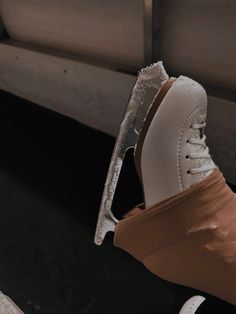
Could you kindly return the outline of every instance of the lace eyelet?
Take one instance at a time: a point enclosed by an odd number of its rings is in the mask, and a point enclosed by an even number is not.
[[[189,170],[188,169],[187,174],[191,174],[191,171]]]
[[[189,155],[186,155],[185,158],[188,159],[189,159]]]

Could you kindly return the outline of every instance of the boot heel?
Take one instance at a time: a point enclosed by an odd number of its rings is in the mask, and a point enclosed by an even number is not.
[[[120,131],[115,144],[103,193],[96,230],[94,242],[98,245],[101,245],[105,237],[106,233],[110,231],[114,232],[118,221],[112,212],[112,204],[116,189],[117,184],[125,155],[130,148],[135,148],[137,143],[138,137],[142,128],[143,123],[147,114],[148,110],[152,104],[159,89],[164,81],[168,79],[168,76],[165,71],[161,62],[158,62],[142,70],[139,74],[135,85],[132,91],[126,112],[120,127]]]

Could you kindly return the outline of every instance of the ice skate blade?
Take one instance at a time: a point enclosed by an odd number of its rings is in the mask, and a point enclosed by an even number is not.
[[[122,124],[121,130],[116,142],[112,157],[110,164],[108,173],[105,185],[102,199],[99,214],[96,231],[95,238],[95,244],[101,245],[105,236],[107,232],[111,231],[114,232],[116,225],[118,221],[114,216],[111,210],[113,200],[117,184],[122,167],[125,155],[128,149],[134,148],[137,141],[137,135],[134,131],[134,122],[131,116],[125,118]]]
[[[101,203],[94,241],[96,245],[101,245],[107,232],[111,231],[114,232],[118,221],[112,212],[112,204],[117,184],[125,156],[126,152],[131,148],[135,148],[147,113],[152,104],[159,89],[164,81],[168,79],[168,76],[165,71],[161,62],[158,62],[145,69],[140,72],[137,80],[131,94],[127,109],[120,127],[120,131],[115,144],[106,180]]]

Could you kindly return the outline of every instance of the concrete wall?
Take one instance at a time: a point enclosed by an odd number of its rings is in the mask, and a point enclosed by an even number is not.
[[[79,58],[73,59],[69,59],[66,55],[60,56],[41,51],[33,50],[28,46],[24,48],[7,43],[0,43],[0,88],[21,97],[73,118],[85,124],[113,135],[117,134],[121,118],[126,106],[130,92],[132,88],[136,78],[135,76],[114,71],[112,68],[106,68],[96,65],[87,63]]]

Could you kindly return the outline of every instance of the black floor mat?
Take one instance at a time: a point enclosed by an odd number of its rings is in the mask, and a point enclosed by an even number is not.
[[[104,314],[152,314],[177,313],[185,300],[197,292],[168,283],[154,276],[127,254],[113,247],[110,234],[102,247],[95,247],[93,240],[98,211],[107,169],[115,139],[83,126],[72,120],[4,93],[0,93],[0,206],[1,210],[0,223],[0,289],[14,300],[26,314],[74,314],[81,313]],[[132,163],[128,159],[126,169],[130,175],[122,175],[115,207],[124,209],[133,206],[142,199],[142,192]]]

